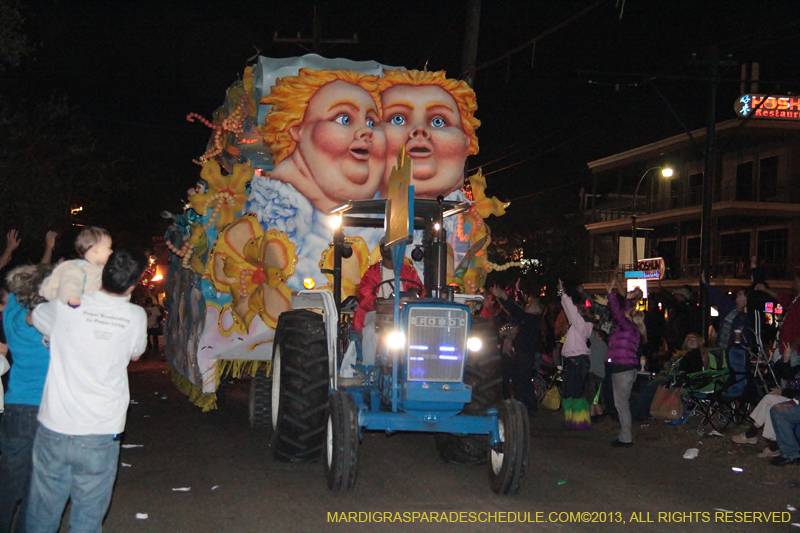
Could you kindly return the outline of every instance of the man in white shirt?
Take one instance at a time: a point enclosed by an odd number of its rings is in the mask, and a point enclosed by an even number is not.
[[[137,361],[146,348],[146,314],[142,308],[128,301],[144,270],[144,257],[136,257],[124,250],[112,254],[103,270],[101,290],[83,297],[81,307],[73,308],[56,300],[36,307],[32,315],[33,325],[50,339],[50,362],[38,419],[40,424],[33,446],[33,469],[27,520],[28,531],[32,533],[56,533],[67,501],[71,497],[70,532],[101,532],[103,519],[109,506],[118,465],[119,443],[118,436],[124,431],[129,398],[127,367],[131,360]]]

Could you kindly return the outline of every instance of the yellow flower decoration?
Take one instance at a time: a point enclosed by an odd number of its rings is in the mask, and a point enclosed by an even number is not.
[[[481,217],[486,218],[492,215],[497,216],[501,216],[505,214],[505,208],[508,206],[495,197],[488,198],[485,194],[485,190],[487,185],[486,180],[482,175],[482,171],[480,168],[477,174],[469,177],[470,184],[474,201],[474,205]]]
[[[356,295],[356,290],[360,281],[370,264],[370,254],[368,246],[362,237],[345,237],[345,242],[350,243],[353,251],[352,257],[346,259],[342,258],[342,273],[341,277],[342,291],[342,299]],[[319,265],[320,269],[333,269],[333,246],[323,251]],[[333,275],[325,273],[329,286],[333,288]]]
[[[210,279],[217,291],[230,293],[232,297],[231,310],[234,318],[246,331],[257,314],[268,327],[275,329],[279,314],[291,308],[291,290],[285,283],[294,273],[297,260],[295,246],[284,233],[272,229],[264,233],[255,215],[246,214],[239,217],[219,234],[210,256],[208,269]]]
[[[219,214],[214,228],[220,230],[232,223],[237,213],[242,210],[247,199],[246,187],[248,182],[252,180],[254,173],[253,167],[248,163],[235,165],[231,176],[223,176],[219,164],[214,160],[204,161],[200,176],[208,183],[208,189],[205,193],[189,196],[189,204],[199,214],[205,216],[210,208],[214,210]]]
[[[469,240],[474,243],[483,238],[487,233],[484,219],[490,216],[501,216],[505,214],[505,208],[508,206],[495,197],[490,198],[486,196],[485,191],[487,185],[485,177],[483,177],[481,168],[477,174],[469,177],[470,185],[474,202],[467,212],[459,215],[459,222],[457,230],[459,239],[463,242]],[[471,229],[469,234],[464,234],[464,223],[469,223]],[[488,241],[485,246],[488,246]]]

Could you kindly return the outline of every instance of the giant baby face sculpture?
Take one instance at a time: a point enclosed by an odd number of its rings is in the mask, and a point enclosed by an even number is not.
[[[292,185],[320,210],[325,211],[348,200],[370,199],[374,197],[383,175],[386,158],[386,144],[384,132],[374,129],[379,119],[379,104],[373,93],[376,77],[347,72],[310,71],[302,68],[299,76],[280,80],[269,96],[263,99],[261,103],[270,103],[274,106],[268,115],[262,133],[272,148],[275,164],[271,177]]]
[[[464,178],[464,167],[467,156],[478,153],[478,145],[475,130],[481,123],[473,117],[477,106],[474,92],[465,82],[446,79],[443,72],[409,71],[385,71],[385,76],[378,81],[383,114],[379,129],[385,131],[387,142],[387,163],[381,187],[381,196],[386,196],[388,188],[388,178],[392,168],[391,159],[395,157],[399,148],[404,145],[413,163],[412,183],[415,187],[415,196],[419,198],[433,198],[446,195],[462,186]]]

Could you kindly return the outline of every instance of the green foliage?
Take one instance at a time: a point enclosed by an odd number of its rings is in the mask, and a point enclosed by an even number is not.
[[[543,287],[547,287],[547,299],[553,299],[558,278],[578,283],[585,279],[586,259],[588,255],[588,235],[584,227],[582,213],[565,213],[565,208],[552,198],[545,198],[537,202],[512,204],[506,216],[490,220],[493,240],[488,250],[490,260],[499,264],[520,260],[520,250],[524,261],[530,260],[530,264],[522,268],[514,268],[490,274],[487,284],[496,283],[502,286],[513,286],[520,278],[520,288],[530,294],[537,294]]]
[[[0,251],[4,249],[6,231],[17,229],[21,240],[20,248],[14,252],[13,264],[39,260],[43,251],[45,234],[51,229],[59,233],[54,258],[73,255],[72,241],[82,225],[99,225],[111,231],[116,244],[148,246],[150,233],[161,220],[144,220],[147,198],[140,188],[134,188],[135,178],[140,172],[131,159],[116,155],[127,150],[120,139],[106,135],[99,144],[96,133],[88,128],[85,120],[64,96],[51,96],[45,99],[29,96],[25,89],[25,79],[33,66],[21,62],[23,57],[33,52],[23,32],[23,19],[17,1],[0,0],[0,71],[19,66],[4,76],[0,104]],[[79,207],[84,208],[75,214],[70,211]]]
[[[43,102],[19,102],[15,105],[7,104],[0,110],[0,194],[3,213],[3,231],[12,228],[18,229],[23,240],[20,254],[27,255],[29,245],[41,250],[44,234],[51,229],[61,231],[70,226],[70,208],[76,206],[79,198],[91,197],[103,184],[94,168],[95,142],[87,131],[73,121],[73,111],[65,99],[52,98]]]

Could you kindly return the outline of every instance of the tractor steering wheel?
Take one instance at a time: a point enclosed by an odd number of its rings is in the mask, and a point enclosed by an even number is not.
[[[412,287],[412,289],[417,295],[419,297],[425,290],[423,285],[419,281],[411,279],[405,278],[400,278],[400,283],[406,282],[410,283],[416,287]],[[377,296],[379,290],[381,286],[385,284],[389,284],[392,288],[392,292],[394,293],[394,288],[393,284],[395,280],[393,279],[388,279],[381,282],[374,287],[372,291],[373,296]]]

